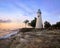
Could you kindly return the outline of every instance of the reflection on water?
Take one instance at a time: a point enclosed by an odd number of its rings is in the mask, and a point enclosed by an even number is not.
[[[12,30],[19,29],[17,28],[22,28],[24,24],[16,23],[0,23],[0,40],[2,38],[6,38],[12,35],[12,34],[16,34],[18,32],[16,31],[10,31]]]
[[[25,27],[25,24],[23,23],[0,23],[0,29],[7,29],[5,30],[10,29],[14,29],[21,28]]]
[[[11,36],[12,35],[17,34],[18,30],[14,31],[6,31],[0,30],[1,31],[0,34],[0,39],[5,38],[7,38]]]
[[[24,28],[25,27],[25,23],[0,23],[0,29],[9,30],[11,30],[19,28]],[[31,27],[31,26],[26,25],[26,27],[32,28]]]
[[[8,37],[12,34],[14,34],[18,31],[10,31],[13,30],[21,28],[24,28],[25,26],[25,24],[23,23],[0,23],[0,38],[4,36],[7,37],[8,35]],[[31,27],[27,25],[26,27],[30,27],[29,28]]]

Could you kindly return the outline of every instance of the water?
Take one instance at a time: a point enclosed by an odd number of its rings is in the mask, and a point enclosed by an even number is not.
[[[2,33],[3,35],[0,36],[0,39],[4,39],[8,38],[13,35],[17,34],[18,30],[14,31],[10,31],[8,32],[4,31],[6,32],[2,31],[0,33]],[[4,33],[5,33],[6,34],[4,34]]]

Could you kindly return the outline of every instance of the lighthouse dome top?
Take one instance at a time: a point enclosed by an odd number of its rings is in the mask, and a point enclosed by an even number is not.
[[[39,8],[37,12],[38,13],[42,14],[41,13],[41,10]]]

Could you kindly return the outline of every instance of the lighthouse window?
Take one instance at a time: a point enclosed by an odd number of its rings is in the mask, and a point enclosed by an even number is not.
[[[38,15],[38,17],[39,17],[39,16]]]

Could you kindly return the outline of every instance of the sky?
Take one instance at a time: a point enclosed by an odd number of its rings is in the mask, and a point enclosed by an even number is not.
[[[49,23],[53,24],[59,21],[60,21],[60,0],[0,0],[0,20],[7,20],[5,21],[11,20],[13,22],[22,22],[27,19],[31,21],[32,19],[33,21],[34,17],[37,17],[37,10],[40,9],[42,13],[42,19],[43,23],[46,21],[51,22]]]

